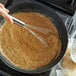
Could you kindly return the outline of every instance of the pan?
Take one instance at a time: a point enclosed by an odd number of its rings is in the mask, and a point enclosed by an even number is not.
[[[58,56],[50,63],[45,67],[39,69],[33,70],[24,70],[17,67],[16,67],[9,62],[6,58],[1,55],[3,54],[0,54],[0,58],[4,63],[4,64],[8,66],[8,68],[10,68],[16,71],[23,73],[35,74],[45,72],[52,69],[62,58],[64,55],[67,47],[68,39],[67,32],[64,24],[61,19],[55,12],[52,8],[50,8],[47,6],[37,2],[26,2],[24,3],[20,3],[9,7],[8,9],[10,10],[10,14],[12,14],[16,12],[22,11],[29,12],[35,12],[43,14],[49,17],[49,19],[50,17],[52,21],[55,26],[56,27],[59,34],[59,35],[61,42],[61,46],[62,44],[61,49],[61,50]]]

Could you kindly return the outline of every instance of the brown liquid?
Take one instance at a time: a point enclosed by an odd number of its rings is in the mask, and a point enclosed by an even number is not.
[[[61,43],[59,38],[58,33],[56,29],[50,20],[50,19],[41,14],[37,13],[31,13],[33,12],[28,13],[17,13],[12,15],[19,19],[27,23],[27,24],[34,25],[38,27],[46,28],[53,31],[56,35],[56,36],[52,34],[51,34],[48,36],[46,36],[41,33],[34,30],[33,31],[38,34],[42,36],[47,41],[48,45],[48,47],[46,47],[32,34],[27,30],[20,26],[16,24],[12,24],[7,22],[5,22],[2,28],[0,29],[2,29],[1,33],[1,37],[0,42],[1,42],[0,46],[1,44],[1,50],[2,48],[1,52],[8,60],[16,66],[17,66],[24,69],[31,70],[37,69],[43,67],[51,62],[56,56],[56,53],[57,55],[60,51],[61,47]]]

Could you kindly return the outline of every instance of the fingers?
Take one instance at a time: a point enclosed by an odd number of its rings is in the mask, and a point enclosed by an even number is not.
[[[13,19],[8,15],[9,10],[7,9],[0,3],[0,15],[4,17],[4,19],[12,23],[13,23]]]
[[[13,21],[11,17],[10,17],[6,12],[3,16],[5,20],[6,20],[12,23],[13,25]]]
[[[8,13],[10,11],[8,9],[4,8],[2,8],[4,11]]]
[[[8,14],[9,10],[5,8],[3,4],[0,3],[0,7],[5,11],[6,11]]]
[[[4,8],[4,5],[0,3],[0,7],[3,8]]]

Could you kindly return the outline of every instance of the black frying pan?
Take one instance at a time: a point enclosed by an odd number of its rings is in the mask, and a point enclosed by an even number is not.
[[[55,11],[48,7],[40,3],[34,2],[29,2],[27,3],[22,3],[11,6],[8,8],[10,10],[10,14],[14,14],[12,13],[20,11],[24,11],[29,12],[27,11],[32,12],[38,12],[43,14],[51,18],[51,19],[58,31],[60,37],[61,43],[62,44],[61,51],[58,57],[56,58],[49,64],[45,67],[35,70],[23,70],[14,66],[11,64],[10,64],[8,60],[1,55],[1,57],[0,57],[3,62],[9,67],[7,68],[11,67],[10,68],[23,73],[30,73],[34,74],[37,73],[41,73],[52,69],[52,67],[53,67],[58,63],[65,53],[67,46],[68,41],[67,32],[65,26],[62,21],[60,17],[55,13]]]

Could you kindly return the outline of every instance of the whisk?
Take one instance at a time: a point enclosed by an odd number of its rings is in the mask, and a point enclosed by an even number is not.
[[[42,43],[47,47],[48,47],[48,43],[47,42],[43,37],[31,30],[32,29],[36,30],[37,31],[41,32],[46,35],[51,31],[48,29],[44,29],[40,27],[32,26],[34,25],[29,25],[18,19],[10,15],[10,18],[11,16],[14,22],[15,23],[21,26],[27,30],[32,34]],[[29,27],[29,28],[28,29],[28,27]],[[30,28],[31,28],[31,29],[30,30]]]

